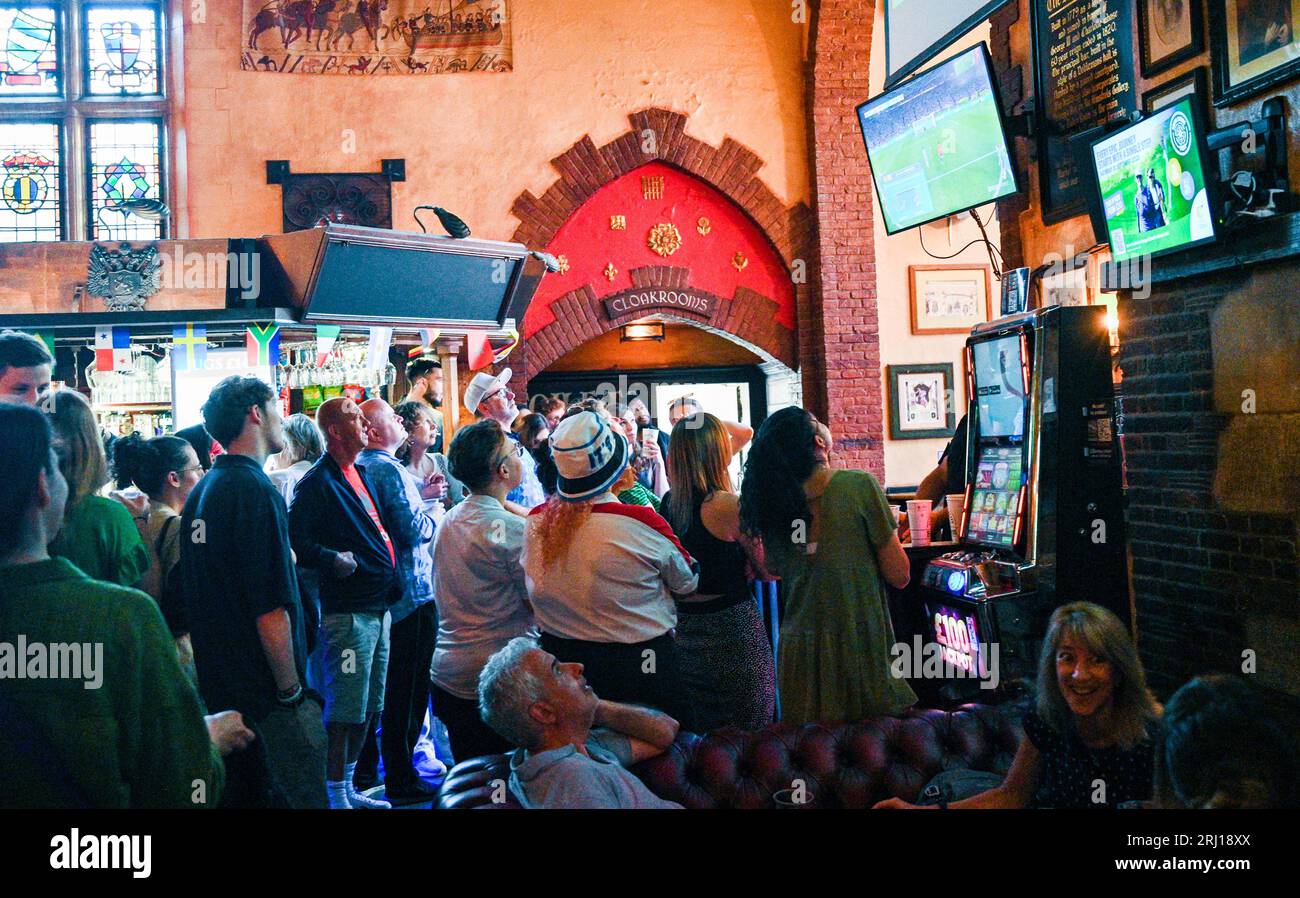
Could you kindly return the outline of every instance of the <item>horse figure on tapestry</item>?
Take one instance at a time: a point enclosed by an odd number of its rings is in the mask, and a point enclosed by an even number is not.
[[[388,0],[358,0],[355,12],[347,12],[340,16],[337,27],[330,41],[330,48],[337,52],[341,41],[345,36],[348,41],[348,51],[353,50],[355,42],[355,33],[359,30],[364,29],[373,46],[375,52],[379,52],[379,41],[380,15],[388,6]]]

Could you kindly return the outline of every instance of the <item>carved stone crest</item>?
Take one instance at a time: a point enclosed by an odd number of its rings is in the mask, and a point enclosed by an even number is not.
[[[98,244],[92,246],[89,258],[86,292],[104,299],[109,312],[143,310],[147,299],[159,291],[161,260],[154,245],[133,249],[125,242],[116,250]]]

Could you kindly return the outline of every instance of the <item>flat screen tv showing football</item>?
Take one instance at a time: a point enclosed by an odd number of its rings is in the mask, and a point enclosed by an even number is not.
[[[985,204],[1017,192],[1018,185],[1002,117],[1001,106],[986,45],[981,44],[913,77],[856,108],[886,229],[889,235]]]
[[[1211,189],[1206,180],[1204,138],[1195,109],[1196,98],[1193,94],[1091,144],[1092,162],[1112,256],[1117,262],[1143,255],[1154,255],[1187,248],[1212,241],[1216,236]]]

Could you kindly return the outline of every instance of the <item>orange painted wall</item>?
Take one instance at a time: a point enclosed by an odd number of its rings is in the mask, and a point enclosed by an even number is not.
[[[379,77],[289,75],[240,71],[241,11],[240,0],[207,0],[205,22],[193,22],[189,4],[183,4],[185,101],[182,116],[187,138],[187,201],[190,236],[248,236],[280,231],[280,187],[265,184],[265,160],[289,158],[293,171],[378,171],[381,158],[406,158],[407,181],[394,185],[394,226],[414,230],[409,210],[421,202],[447,206],[467,221],[479,237],[508,240],[518,222],[508,213],[515,197],[526,188],[539,195],[555,180],[549,161],[587,133],[599,145],[628,130],[627,113],[656,104],[689,113],[688,133],[715,146],[728,135],[755,151],[767,163],[760,176],[786,205],[810,198],[803,92],[805,25],[791,21],[790,4],[769,0],[607,0],[591,3],[532,0],[512,4],[514,73]]]

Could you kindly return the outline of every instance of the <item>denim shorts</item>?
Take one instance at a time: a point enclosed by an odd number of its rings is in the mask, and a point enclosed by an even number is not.
[[[376,714],[382,710],[390,641],[390,615],[378,613],[339,613],[322,615],[321,636],[325,666],[324,690],[325,701],[324,718],[327,724],[363,724],[369,714]]]

